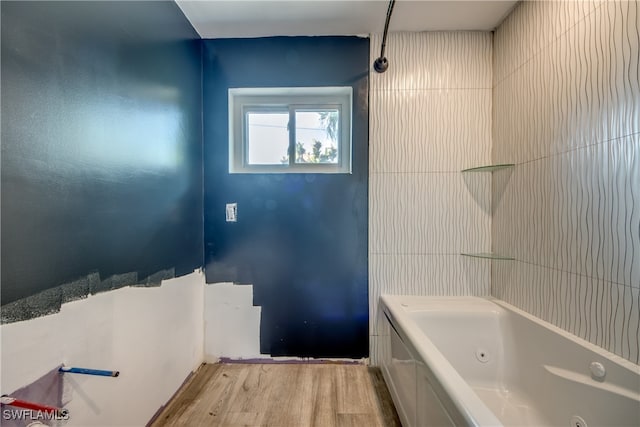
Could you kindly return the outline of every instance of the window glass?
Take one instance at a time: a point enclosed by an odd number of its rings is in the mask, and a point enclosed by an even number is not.
[[[338,139],[339,111],[327,109],[326,110],[304,111],[295,111],[295,118],[296,127],[295,132],[295,163],[311,163],[338,164]]]
[[[352,88],[348,86],[338,87],[229,88],[229,173],[351,173],[351,142]]]
[[[287,110],[286,112],[247,112],[245,118],[246,122],[247,144],[247,163],[251,165],[276,165],[289,163],[289,156],[288,152],[289,142],[289,133],[287,129],[289,118],[289,114]]]

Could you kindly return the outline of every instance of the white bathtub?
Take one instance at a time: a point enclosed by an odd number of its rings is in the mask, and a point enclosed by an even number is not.
[[[487,298],[459,297],[381,296],[381,307],[389,326],[391,351],[382,364],[382,370],[404,427],[433,425],[472,426],[564,426],[585,427],[640,426],[640,367],[498,300]],[[599,378],[599,363],[605,370],[604,378]]]

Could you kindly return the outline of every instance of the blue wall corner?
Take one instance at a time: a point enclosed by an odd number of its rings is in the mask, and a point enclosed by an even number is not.
[[[34,317],[58,309],[66,292],[57,285],[95,282],[111,289],[116,281],[124,286],[169,271],[179,276],[205,264],[208,282],[225,281],[253,283],[255,304],[262,306],[261,351],[275,356],[360,357],[368,356],[368,262],[367,258],[368,176],[368,90],[369,40],[355,37],[307,37],[201,41],[174,2],[2,2],[2,18],[2,306],[40,295]],[[354,91],[352,174],[229,175],[227,161],[227,88],[246,86],[329,86],[351,85]],[[238,202],[239,223],[225,223],[224,207],[227,202]],[[93,286],[82,286],[81,298]]]
[[[2,27],[2,144],[1,185],[2,209],[2,305],[6,304],[98,272],[102,278],[129,276],[143,281],[162,271],[174,271],[179,276],[203,265],[202,254],[202,46],[198,36],[174,2],[128,2],[3,2],[1,7]]]

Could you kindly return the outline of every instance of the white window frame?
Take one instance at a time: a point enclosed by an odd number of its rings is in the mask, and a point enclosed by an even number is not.
[[[229,173],[325,173],[348,174],[352,173],[351,155],[352,151],[352,87],[296,87],[294,88],[232,88],[228,89],[229,115]],[[338,138],[338,164],[318,163],[296,163],[291,151],[295,144],[295,131],[289,131],[289,163],[280,165],[257,165],[247,163],[248,146],[245,123],[246,112],[255,111],[289,111],[289,129],[295,129],[295,111],[315,110],[316,109],[339,109]]]

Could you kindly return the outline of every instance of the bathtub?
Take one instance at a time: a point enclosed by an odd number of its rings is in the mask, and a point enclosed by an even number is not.
[[[403,426],[561,426],[585,427],[640,426],[640,367],[589,343],[501,301],[489,298],[392,296],[381,296],[382,321],[388,323],[390,351],[383,359],[381,368],[402,422]]]

